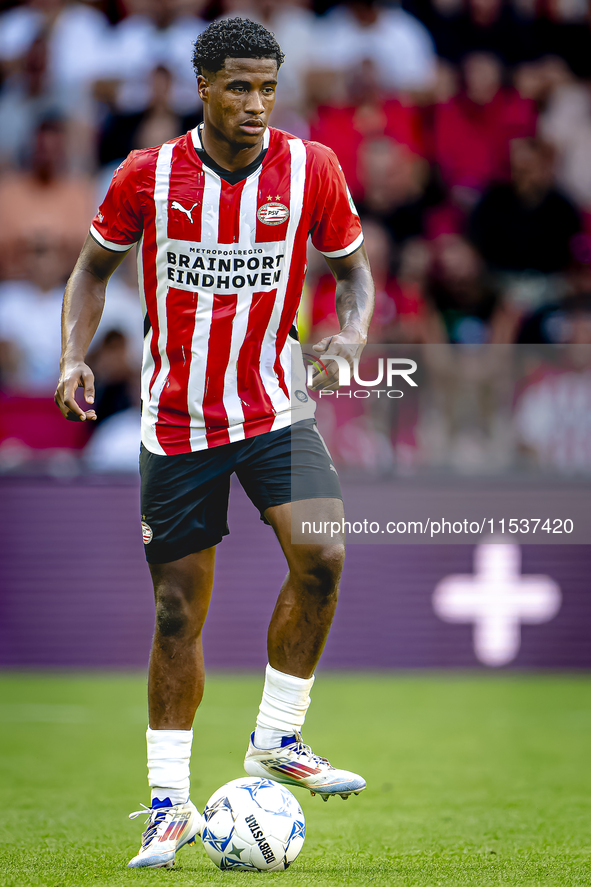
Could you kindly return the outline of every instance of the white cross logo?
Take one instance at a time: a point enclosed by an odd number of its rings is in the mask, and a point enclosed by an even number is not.
[[[474,622],[473,640],[475,654],[482,663],[489,666],[499,666],[507,664],[517,656],[520,646],[520,624],[538,624],[551,620],[558,612],[561,602],[560,587],[550,577],[542,575],[521,575],[521,551],[517,544],[483,544],[476,547],[474,558],[474,575],[451,575],[439,582],[433,594],[433,606],[436,614],[445,621],[459,623]]]

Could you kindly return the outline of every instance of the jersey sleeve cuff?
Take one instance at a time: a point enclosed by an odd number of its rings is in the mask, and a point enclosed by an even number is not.
[[[348,247],[330,252],[327,252],[320,250],[321,254],[328,258],[338,258],[348,256],[357,250],[363,244],[364,236],[362,232]]]
[[[121,252],[127,251],[134,246],[136,242],[132,242],[128,244],[121,244],[106,240],[97,230],[92,224],[90,227],[90,234],[97,243],[110,251]]]

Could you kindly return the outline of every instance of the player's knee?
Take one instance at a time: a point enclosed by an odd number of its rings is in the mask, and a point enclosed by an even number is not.
[[[202,626],[197,624],[182,590],[174,587],[159,588],[156,594],[156,630],[162,636],[169,637],[183,635],[198,632]]]
[[[345,551],[344,545],[328,545],[308,554],[300,565],[298,572],[300,580],[308,592],[323,596],[330,596],[337,591],[344,561]]]

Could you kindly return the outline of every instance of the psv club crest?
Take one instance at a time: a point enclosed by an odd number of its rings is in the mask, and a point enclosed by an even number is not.
[[[282,224],[288,219],[290,213],[289,208],[279,201],[274,201],[270,200],[259,208],[257,214],[259,221],[265,224],[273,226]]]
[[[142,533],[142,538],[145,545],[149,544],[153,537],[153,532],[150,526],[142,519],[141,525]]]

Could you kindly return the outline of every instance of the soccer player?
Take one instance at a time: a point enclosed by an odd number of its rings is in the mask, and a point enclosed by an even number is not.
[[[212,24],[195,42],[194,62],[204,113],[204,125],[162,146],[132,152],[117,170],[66,289],[63,314],[63,352],[56,401],[68,420],[95,420],[93,376],[84,359],[102,312],[106,282],[129,249],[137,244],[140,286],[145,313],[145,343],[142,376],[142,534],[155,591],[156,623],[149,666],[148,774],[151,791],[148,826],[130,867],[172,867],[176,851],[201,831],[201,817],[188,796],[193,717],[202,699],[204,675],[201,635],[212,590],[216,547],[226,533],[230,476],[234,473],[279,540],[289,568],[268,629],[268,660],[261,705],[245,758],[245,772],[328,796],[356,794],[366,786],[363,777],[334,767],[303,743],[301,734],[317,665],[334,615],[344,554],[342,538],[331,544],[291,544],[291,501],[311,499],[327,520],[343,520],[339,479],[310,412],[311,402],[300,387],[291,400],[291,349],[298,344],[295,322],[305,274],[307,236],[324,255],[337,281],[336,304],[341,330],[315,346],[317,352],[347,357],[364,345],[373,305],[373,287],[359,220],[335,156],[329,149],[268,127],[283,53],[273,36],[260,25],[238,18]],[[337,366],[331,362],[314,378],[314,386],[334,386]],[[84,387],[85,411],[75,401],[76,388]],[[297,494],[292,494],[292,472],[297,481]]]

